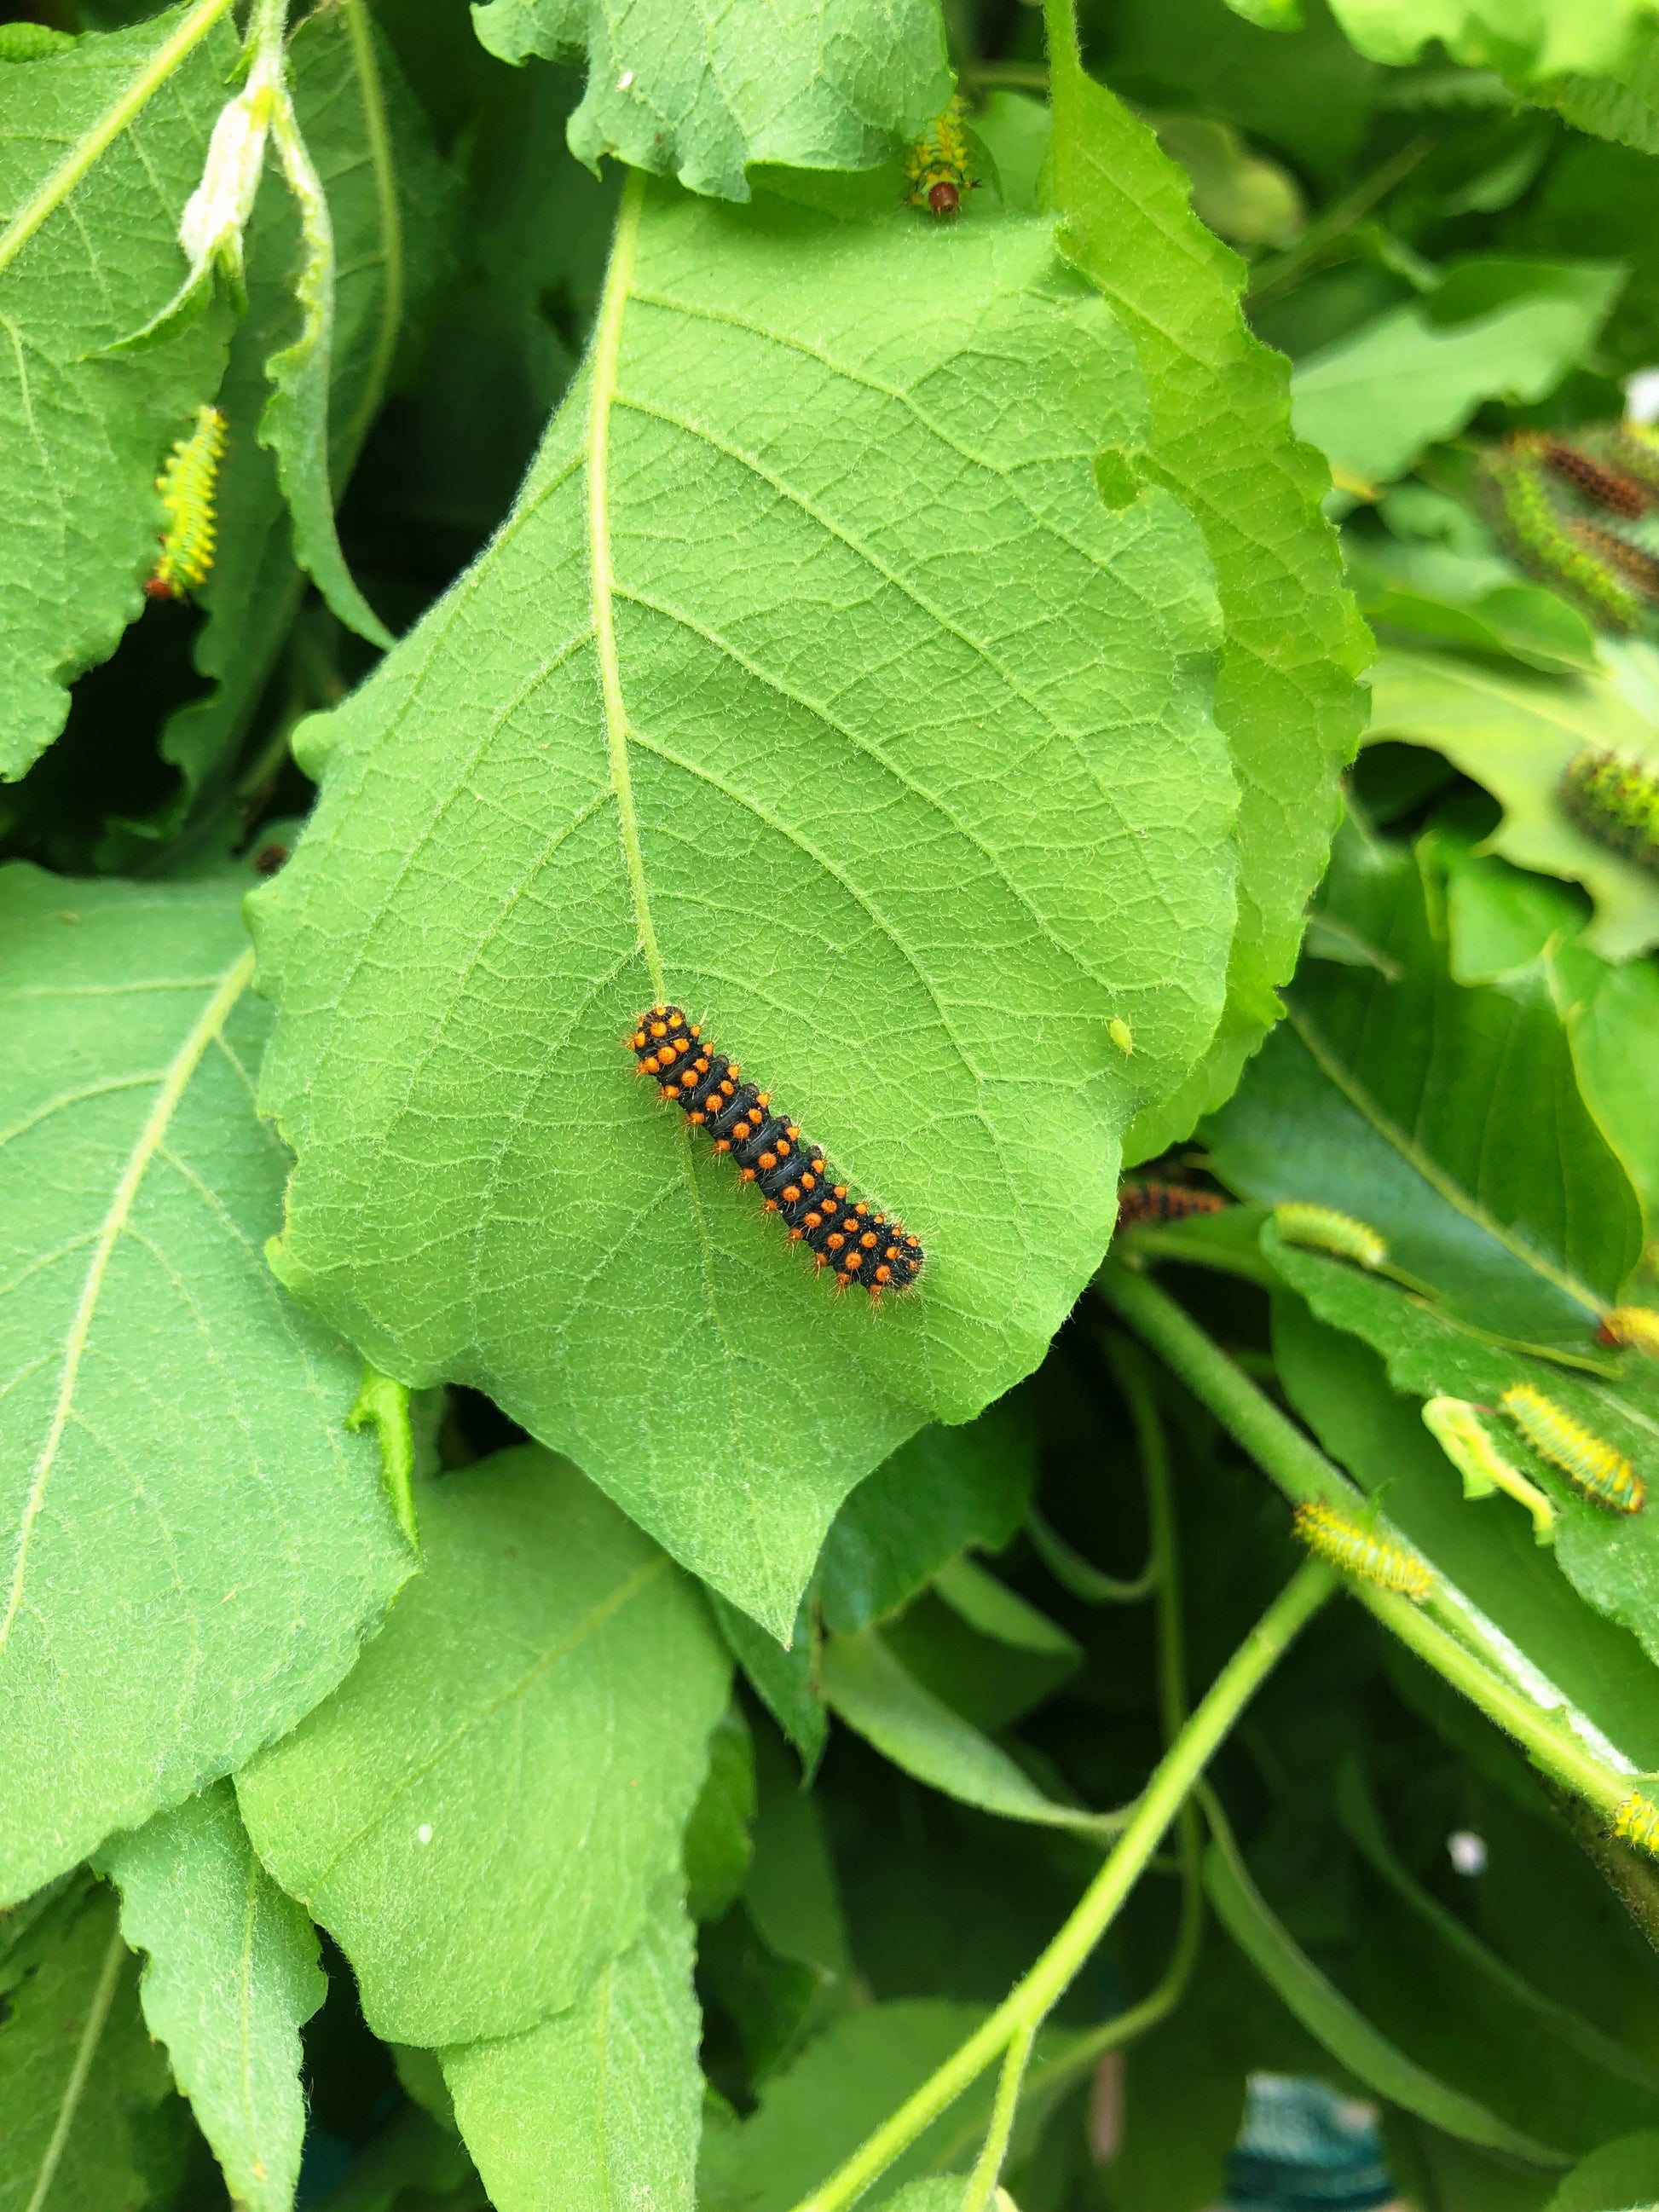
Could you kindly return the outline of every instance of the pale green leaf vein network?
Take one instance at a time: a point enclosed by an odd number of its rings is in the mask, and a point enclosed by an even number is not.
[[[623,1578],[556,1644],[540,1656],[524,1675],[465,1717],[442,1741],[436,1745],[418,1766],[412,1765],[371,1817],[342,1843],[310,1882],[313,1892],[319,1892],[343,1859],[386,1820],[391,1809],[479,1725],[508,1705],[518,1703],[543,1675],[598,1632],[670,1565],[665,1555],[659,1553]]]
[[[1523,1263],[1594,1315],[1602,1312],[1604,1303],[1589,1287],[1555,1266],[1529,1243],[1516,1237],[1458,1186],[1409,1135],[1381,1109],[1365,1090],[1349,1073],[1304,1014],[1292,1008],[1287,1018],[1319,1068],[1384,1141],[1450,1206]]]
[[[63,1371],[54,1411],[38,1457],[18,1533],[16,1553],[5,1613],[0,1622],[0,1652],[4,1650],[21,1606],[32,1540],[73,1407],[76,1385],[111,1257],[127,1224],[143,1177],[160,1149],[185,1091],[201,1060],[252,980],[255,956],[251,948],[240,954],[203,1010],[166,1073],[155,1100],[125,1164],[100,1227],[64,1350]]]
[[[41,2212],[52,2191],[106,2021],[127,1951],[117,1924],[112,1936],[88,2010],[58,2110],[25,2212]]]
[[[635,169],[625,186],[596,336],[586,455],[591,593],[605,720],[608,757],[636,925],[653,992],[659,1001],[667,995],[665,972],[650,908],[628,754],[629,732],[623,690],[614,620],[615,581],[611,550],[608,472],[610,415],[616,392],[622,329],[636,254],[644,196],[644,174]],[[688,1128],[680,1136],[685,1183],[699,1237],[707,1309],[722,1346],[735,1435],[742,1435],[743,1406],[736,1379],[736,1356],[716,1296],[713,1241],[696,1186]],[[757,1540],[762,1534],[750,1486],[744,1485]]]

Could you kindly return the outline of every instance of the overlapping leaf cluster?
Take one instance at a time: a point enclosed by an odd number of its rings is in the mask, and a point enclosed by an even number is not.
[[[88,0],[67,31],[0,27],[0,309],[10,336],[0,457],[17,519],[0,571],[0,2207],[361,2212],[834,2212],[859,2196],[902,2212],[1189,2212],[1218,2199],[1252,2075],[1309,2072],[1378,2100],[1400,2193],[1457,2210],[1637,2201],[1659,2122],[1650,1876],[1607,1835],[1613,1793],[1659,1767],[1651,1539],[1534,1468],[1556,1511],[1548,1550],[1514,1502],[1465,1500],[1419,1406],[1533,1382],[1659,1478],[1659,1369],[1596,1338],[1615,1302],[1652,1298],[1652,885],[1564,823],[1553,789],[1572,745],[1647,743],[1654,672],[1498,550],[1471,494],[1471,446],[1519,425],[1605,417],[1659,320],[1645,230],[1647,13],[1338,6],[1334,21],[1202,0],[1034,13],[832,0],[708,17],[496,0],[468,21],[403,0],[251,18],[196,0],[121,29]],[[656,997],[678,1000],[927,1252],[914,1294],[836,1297],[721,1158],[635,1077],[623,1036]],[[1269,1483],[1309,1468],[1432,1569],[1419,1654],[1449,1627],[1564,1797],[1357,1607],[1318,1611]],[[217,563],[196,605],[145,605],[161,457],[205,403],[227,416]],[[1163,1374],[1109,1316],[1129,1274],[1239,1353]],[[903,154],[958,86],[970,111],[959,218],[913,204]],[[1268,1212],[1287,1198],[1339,1206],[1387,1238],[1381,1271],[1296,1245]],[[1112,1243],[1122,1165],[1240,1202]],[[1198,1790],[1205,1713],[1279,1670]],[[214,185],[229,115],[271,137],[264,169]],[[198,183],[235,234],[198,266],[181,213]],[[1041,1976],[1123,1868],[1121,1891],[1039,2001]],[[1486,1855],[1478,1892],[1446,1871],[1448,1834]]]

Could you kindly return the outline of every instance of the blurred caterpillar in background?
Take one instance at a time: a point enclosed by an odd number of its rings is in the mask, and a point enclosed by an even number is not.
[[[1652,503],[1650,489],[1638,478],[1597,459],[1562,438],[1543,434],[1529,444],[1548,468],[1594,504],[1632,520],[1640,518]]]
[[[214,501],[218,468],[225,443],[226,421],[216,407],[202,406],[189,437],[176,441],[156,485],[169,521],[153,572],[144,588],[149,597],[179,599],[203,584],[212,568],[216,538]]]
[[[1145,1223],[1164,1223],[1224,1211],[1227,1202],[1220,1194],[1157,1179],[1133,1179],[1120,1183],[1116,1232]]]
[[[1598,1340],[1605,1346],[1637,1349],[1653,1358],[1659,1358],[1659,1311],[1640,1305],[1622,1305],[1610,1310],[1602,1318],[1597,1331]]]
[[[1492,496],[1498,530],[1519,562],[1577,596],[1598,618],[1620,629],[1634,629],[1643,621],[1644,603],[1627,586],[1601,541],[1612,534],[1564,521],[1550,495],[1542,464],[1531,442],[1522,440],[1488,452],[1482,461],[1482,474]]]
[[[1613,1823],[1613,1834],[1634,1847],[1659,1856],[1659,1807],[1640,1792],[1632,1792],[1618,1807]]]
[[[1659,873],[1659,772],[1611,750],[1589,746],[1576,754],[1562,774],[1558,793],[1564,811],[1581,830],[1598,842],[1644,869]]]
[[[1273,1212],[1281,1239],[1292,1245],[1321,1250],[1351,1260],[1369,1270],[1384,1266],[1389,1255],[1387,1242],[1375,1228],[1333,1207],[1309,1202],[1290,1201],[1276,1205]]]
[[[1292,1521],[1296,1535],[1308,1548],[1335,1567],[1419,1602],[1431,1592],[1434,1578],[1425,1562],[1401,1547],[1383,1542],[1322,1502],[1304,1503],[1297,1505]]]

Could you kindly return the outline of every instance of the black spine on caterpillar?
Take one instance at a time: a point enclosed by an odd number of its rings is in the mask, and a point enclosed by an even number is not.
[[[805,1241],[813,1251],[817,1267],[831,1266],[840,1287],[861,1283],[875,1300],[885,1291],[902,1291],[915,1283],[924,1261],[920,1240],[863,1200],[849,1200],[848,1187],[836,1181],[819,1146],[802,1140],[798,1125],[772,1110],[769,1095],[743,1078],[738,1065],[702,1039],[701,1030],[677,1006],[659,1004],[640,1018],[629,1038],[640,1070],[654,1077],[664,1096],[679,1104],[694,1127],[706,1127],[719,1151],[731,1153],[744,1181],[756,1182],[768,1211],[780,1213],[794,1241]]]

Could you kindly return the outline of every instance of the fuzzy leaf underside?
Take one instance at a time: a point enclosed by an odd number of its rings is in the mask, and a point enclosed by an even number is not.
[[[424,1487],[418,1497],[424,1567],[339,1692],[236,1778],[244,1817],[264,1863],[336,1937],[356,1968],[366,2018],[384,2039],[432,2047],[518,2033],[579,2001],[604,1966],[638,1937],[651,1899],[678,1867],[681,1835],[704,1776],[708,1736],[727,1701],[729,1668],[699,1595],[662,1553],[568,1465],[527,1446]]]
[[[246,991],[251,966],[235,882],[175,888],[66,881],[18,863],[0,874],[0,998],[9,1042],[0,1076],[0,1895],[17,1898],[75,1863],[114,1827],[132,1827],[224,1771],[295,1721],[337,1682],[412,1564],[380,1492],[374,1444],[343,1430],[360,1373],[350,1352],[284,1296],[266,1269],[262,1243],[279,1224],[285,1160],[253,1109],[253,1078],[270,1017]]]
[[[586,92],[568,127],[571,151],[594,168],[604,154],[659,174],[674,174],[690,190],[740,201],[749,198],[746,165],[766,162],[807,169],[859,169],[879,161],[918,135],[944,108],[951,93],[940,13],[926,0],[751,0],[691,16],[668,0],[647,0],[619,12],[590,0],[495,0],[472,9],[478,36],[491,53],[514,64],[532,57],[589,64]]]
[[[1055,264],[1046,225],[989,212],[944,230],[898,207],[879,179],[763,194],[741,213],[651,186],[611,283],[611,347],[572,395],[497,542],[353,701],[308,730],[307,759],[326,763],[320,809],[289,866],[257,902],[263,981],[281,1007],[263,1096],[301,1156],[279,1265],[285,1279],[403,1379],[471,1381],[580,1466],[672,1551],[782,1638],[840,1498],[930,1414],[962,1421],[1035,1364],[1110,1236],[1121,1127],[1182,1081],[1214,1030],[1232,930],[1231,775],[1206,708],[1213,607],[1201,538],[1163,489],[1109,513],[1095,492],[1093,450],[1144,435],[1145,396],[1132,352],[1103,303]],[[921,1289],[880,1308],[833,1296],[721,1161],[635,1077],[623,1037],[660,987],[765,1082],[852,1183],[915,1228],[929,1255]],[[615,684],[607,709],[595,622],[615,623]]]
[[[163,520],[154,482],[173,441],[186,434],[197,407],[213,398],[224,362],[227,327],[215,313],[169,346],[147,355],[112,358],[100,351],[144,323],[177,285],[185,261],[176,237],[179,212],[196,184],[237,46],[234,29],[222,20],[176,68],[135,119],[0,271],[0,467],[8,487],[7,529],[0,544],[0,777],[15,779],[59,732],[67,714],[69,681],[108,655],[143,606],[143,591]],[[54,54],[0,66],[0,216],[14,215],[60,166],[179,24],[182,6],[130,31],[87,34]]]
[[[1339,816],[1337,779],[1359,740],[1364,702],[1355,682],[1370,656],[1370,639],[1343,585],[1336,543],[1318,507],[1329,480],[1321,458],[1291,434],[1287,364],[1249,333],[1237,306],[1244,265],[1190,213],[1186,175],[1164,155],[1149,129],[1064,57],[1054,71],[1054,196],[1063,215],[1063,250],[1121,316],[1136,346],[1152,404],[1145,446],[1128,456],[1146,479],[1170,486],[1200,524],[1214,565],[1225,629],[1214,704],[1240,785],[1238,914],[1223,1018],[1203,1060],[1176,1095],[1144,1110],[1126,1139],[1129,1161],[1152,1157],[1189,1133],[1200,1115],[1225,1098],[1278,1013],[1276,990],[1293,971],[1307,900],[1322,872]]]

